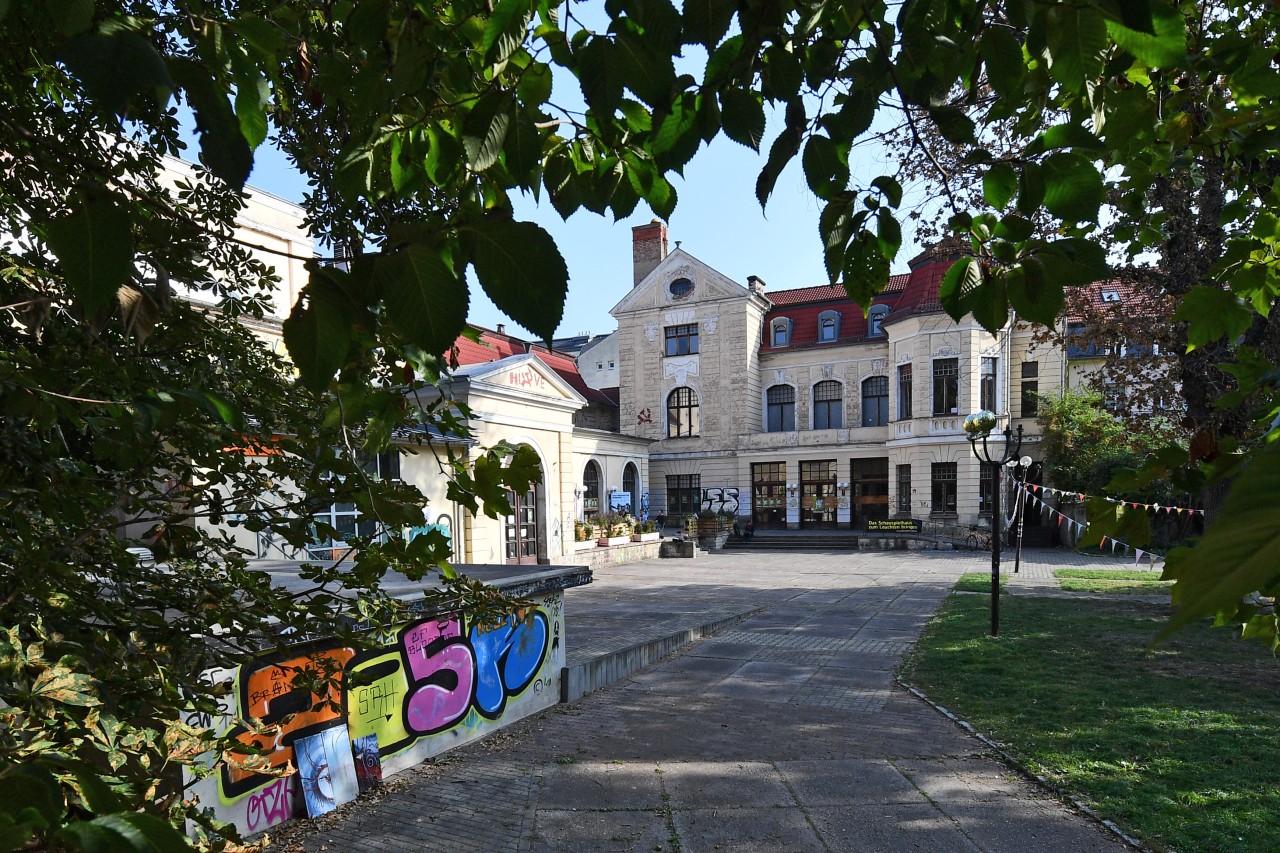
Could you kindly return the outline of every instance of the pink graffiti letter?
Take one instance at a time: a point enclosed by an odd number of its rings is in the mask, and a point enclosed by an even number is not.
[[[466,714],[471,700],[475,667],[473,654],[464,637],[460,620],[454,616],[442,619],[426,621],[410,626],[403,631],[402,638],[410,675],[413,682],[405,708],[405,724],[410,731],[420,734],[429,734],[449,728]]]

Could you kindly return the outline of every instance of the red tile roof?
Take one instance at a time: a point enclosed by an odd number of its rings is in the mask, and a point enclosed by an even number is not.
[[[530,353],[534,355],[590,402],[616,406],[618,402],[616,392],[613,397],[602,391],[590,387],[581,376],[573,356],[554,350],[549,350],[545,345],[533,343],[496,331],[475,327],[481,334],[479,343],[460,336],[455,342],[453,351],[459,366],[489,363],[515,355]]]
[[[1169,316],[1174,308],[1170,303],[1161,307],[1160,302],[1169,300],[1153,293],[1132,282],[1119,279],[1109,279],[1074,288],[1068,288],[1064,314],[1069,322],[1082,322],[1109,312],[1114,314],[1158,316]]]
[[[766,292],[766,296],[777,306],[781,306],[818,301],[847,300],[847,295],[842,284],[830,285],[825,285]],[[886,286],[882,293],[887,294],[897,293],[904,289],[910,274],[898,274],[890,276]]]

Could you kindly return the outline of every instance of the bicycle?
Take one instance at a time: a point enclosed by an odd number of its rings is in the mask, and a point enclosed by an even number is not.
[[[965,539],[965,544],[968,549],[973,551],[982,550],[990,551],[992,546],[992,536],[991,532],[977,526],[970,526],[968,534]]]

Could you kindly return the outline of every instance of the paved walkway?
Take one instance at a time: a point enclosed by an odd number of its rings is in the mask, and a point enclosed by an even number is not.
[[[318,821],[287,831],[276,849],[350,851],[901,851],[1085,851],[1123,849],[1114,838],[1009,771],[982,744],[892,683],[892,671],[960,573],[989,568],[989,555],[945,552],[733,553],[706,554],[695,560],[654,560],[599,570],[594,584],[565,594],[569,648],[603,651],[682,624],[704,624],[734,615],[742,621],[691,647],[569,705],[562,705],[392,779],[375,802],[364,799]],[[1056,565],[1127,566],[1122,560],[1092,560],[1061,551],[1028,551],[1014,587],[1044,584]]]

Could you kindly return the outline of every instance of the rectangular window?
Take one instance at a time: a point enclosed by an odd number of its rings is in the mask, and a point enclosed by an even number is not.
[[[993,488],[992,469],[990,465],[980,464],[979,491],[979,514],[991,515],[992,511]]]
[[[997,388],[998,364],[998,359],[994,357],[983,357],[981,361],[980,386],[980,408],[998,414],[1000,413]]]
[[[959,381],[958,359],[954,358],[947,359],[936,359],[933,363],[933,412],[934,416],[954,414],[958,414],[958,395]]]
[[[1032,418],[1038,415],[1037,395],[1038,391],[1038,361],[1022,362],[1021,369],[1021,407],[1020,416],[1024,418]]]
[[[667,497],[667,514],[677,520],[682,516],[699,512],[702,498],[700,484],[700,474],[666,475]]]
[[[912,364],[903,364],[898,367],[898,420],[907,420],[912,418]]]
[[[698,325],[696,323],[678,325],[665,327],[665,356],[673,356],[699,353],[699,340]]]
[[[953,462],[931,464],[932,493],[931,514],[955,514],[957,510],[957,463]]]
[[[786,517],[786,494],[785,490],[786,472],[786,464],[781,462],[752,463],[752,505],[753,519],[756,524],[764,526],[785,527]]]
[[[897,468],[897,509],[899,514],[910,515],[911,511],[911,466],[907,464],[899,464]]]

